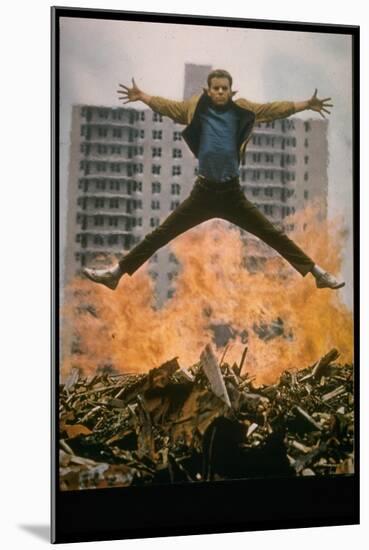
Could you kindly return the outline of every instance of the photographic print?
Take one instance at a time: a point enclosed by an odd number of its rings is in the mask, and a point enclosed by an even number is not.
[[[355,478],[356,371],[354,296],[354,199],[358,183],[354,176],[354,146],[353,29],[342,27],[293,27],[236,20],[185,20],[120,12],[60,11],[57,17],[57,115],[56,162],[58,241],[57,324],[55,370],[56,441],[55,492],[88,495],[119,488],[119,494],[135,489],[212,486],[236,482],[313,482]]]

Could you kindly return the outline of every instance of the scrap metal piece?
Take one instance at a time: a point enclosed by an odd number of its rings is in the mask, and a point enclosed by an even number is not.
[[[210,383],[211,388],[214,394],[222,400],[227,406],[231,408],[231,404],[225,384],[217,360],[213,351],[209,343],[202,352],[200,357],[202,368],[208,379]]]

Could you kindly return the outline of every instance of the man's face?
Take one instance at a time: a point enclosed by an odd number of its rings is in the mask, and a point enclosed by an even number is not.
[[[215,106],[222,106],[226,105],[231,98],[232,94],[230,83],[228,78],[220,77],[215,77],[211,79],[210,86],[207,91],[208,95]]]

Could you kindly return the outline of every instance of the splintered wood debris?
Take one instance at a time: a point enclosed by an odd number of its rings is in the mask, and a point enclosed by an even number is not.
[[[211,347],[207,346],[201,355],[199,362],[187,370],[181,368],[176,357],[145,374],[98,374],[85,378],[75,368],[60,389],[60,428],[59,469],[61,490],[73,490],[167,483],[199,482],[230,479],[282,476],[320,476],[354,473],[354,422],[353,365],[336,363],[339,353],[335,348],[310,367],[297,371],[285,371],[275,385],[255,387],[247,372],[246,347],[238,365],[226,363],[224,353],[220,365]]]

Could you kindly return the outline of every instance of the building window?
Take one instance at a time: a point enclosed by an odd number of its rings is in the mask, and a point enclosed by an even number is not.
[[[156,200],[152,200],[151,203],[151,207],[153,210],[157,210],[160,209],[160,201]]]
[[[98,109],[98,112],[99,118],[107,119],[108,117],[108,110],[104,109]]]
[[[260,188],[258,188],[254,187],[253,189],[252,187],[252,195],[254,196],[258,196],[260,191]]]
[[[113,137],[121,138],[122,136],[122,129],[120,128],[113,128]]]
[[[172,154],[173,158],[182,158],[182,150],[180,149],[173,149]]]
[[[104,198],[96,198],[95,201],[95,208],[103,208],[105,204],[105,202]]]
[[[181,141],[182,139],[182,137],[181,132],[177,131],[176,130],[173,134],[173,140],[176,141]]]
[[[311,130],[311,125],[309,121],[305,121],[304,124],[306,133],[307,132]]]
[[[309,143],[307,137],[304,142],[304,146],[307,147],[309,146]]]
[[[152,182],[152,193],[160,193],[161,191],[161,183],[159,182]]]
[[[118,226],[118,218],[116,217],[110,217],[109,220],[109,226],[116,226],[114,227]]]
[[[145,136],[145,132],[142,128],[140,131],[139,129],[139,136],[142,140]]]
[[[310,157],[306,156],[304,158],[305,165],[307,165],[309,160],[309,158]]]
[[[152,174],[154,174],[159,175],[161,170],[161,166],[159,165],[152,165]]]
[[[174,253],[171,252],[169,255],[169,262],[173,263],[177,265],[179,263]]]
[[[162,138],[162,130],[153,130],[152,133],[152,138],[155,140],[161,140]]]
[[[106,137],[108,133],[108,132],[107,128],[103,127],[99,127],[98,130],[98,136],[101,137]]]
[[[304,190],[304,199],[308,199],[309,194],[308,190]]]
[[[304,175],[304,181],[308,181],[309,177],[308,172],[305,172]]]
[[[158,226],[160,222],[159,218],[155,217],[151,217],[153,218],[150,218],[150,226],[152,227],[156,227]]]
[[[177,277],[178,273],[175,271],[173,272],[169,272],[167,273],[167,277],[168,281],[172,281]]]
[[[118,244],[118,235],[109,235],[108,239],[108,243],[109,245],[113,245]]]
[[[162,122],[163,118],[162,120],[162,115],[158,113],[154,112],[153,115],[153,121],[156,122]]]
[[[95,235],[93,240],[95,245],[104,245],[104,240],[102,236],[100,235]]]
[[[181,175],[181,166],[173,166],[172,169],[172,174],[173,176],[180,175]]]
[[[142,192],[142,182],[134,181],[132,183],[132,188],[133,192]]]
[[[103,226],[104,224],[104,217],[102,216],[94,216],[94,225],[97,226]]]
[[[143,171],[143,164],[139,163],[141,164],[135,164],[134,167],[134,172],[137,173],[141,173],[142,175]]]
[[[273,188],[268,187],[264,189],[264,193],[266,197],[267,196],[272,197],[273,195]]]
[[[119,208],[119,199],[117,198],[113,198],[109,200],[109,207],[112,208]]]
[[[269,215],[273,215],[273,206],[271,205],[263,205],[264,210],[265,214]]]
[[[142,111],[140,113],[140,120],[143,121],[145,120],[145,113],[146,112]]]
[[[173,210],[177,208],[179,206],[180,202],[181,201],[172,201],[171,204],[171,210]]]
[[[162,155],[162,148],[158,148],[154,147],[153,149],[152,147],[152,157],[161,157]]]
[[[171,194],[174,195],[180,195],[181,189],[181,188],[180,184],[174,183],[172,184],[171,185]]]

